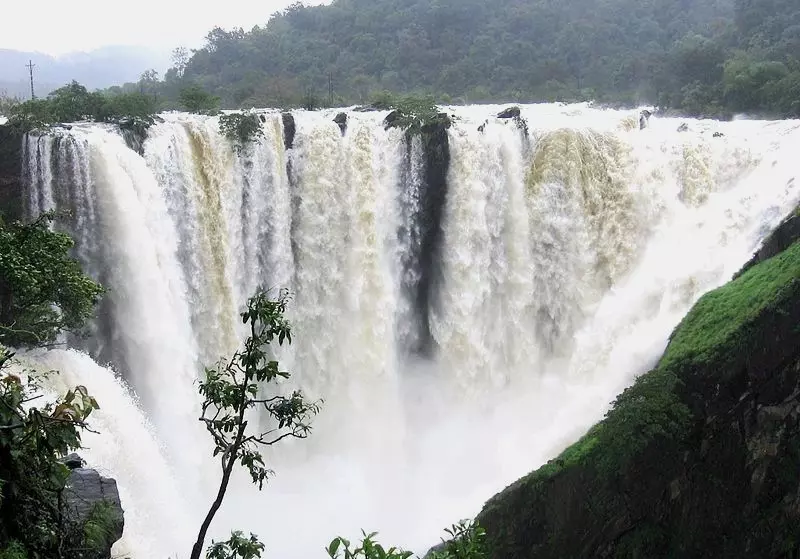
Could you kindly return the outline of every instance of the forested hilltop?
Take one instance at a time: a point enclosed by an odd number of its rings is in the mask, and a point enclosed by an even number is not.
[[[308,97],[329,102],[329,79],[335,104],[362,103],[380,91],[434,95],[438,101],[455,103],[596,100],[615,103],[654,103],[700,116],[744,111],[769,113],[782,116],[800,115],[800,2],[791,0],[336,0],[331,5],[308,7],[298,3],[251,31],[212,29],[205,46],[180,61],[167,73],[164,85],[167,98],[175,98],[181,86],[193,82],[219,96],[224,106],[282,106],[300,103]]]

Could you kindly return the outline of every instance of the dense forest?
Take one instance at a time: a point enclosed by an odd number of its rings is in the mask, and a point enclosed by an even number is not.
[[[800,116],[800,4],[795,0],[605,0],[334,0],[330,5],[310,6],[297,3],[249,31],[213,29],[200,50],[175,49],[172,66],[161,80],[154,70],[143,73],[138,82],[110,88],[105,94],[135,93],[150,97],[157,109],[212,107],[279,107],[363,104],[392,94],[427,96],[440,103],[524,102],[592,100],[615,105],[652,104],[693,116],[727,117],[739,113],[780,117]]]
[[[438,101],[455,103],[593,100],[616,103],[652,103],[689,113],[714,115],[743,111],[788,115],[800,114],[800,4],[795,0],[494,0],[336,0],[330,5],[307,7],[299,3],[272,17],[266,25],[248,31],[214,29],[208,34],[205,47],[177,58],[160,86],[167,99],[175,99],[181,87],[193,82],[220,97],[224,106],[282,106],[296,104],[311,96],[334,104],[363,103],[378,92],[433,94]]]

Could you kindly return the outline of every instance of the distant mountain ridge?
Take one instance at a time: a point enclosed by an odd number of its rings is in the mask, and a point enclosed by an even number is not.
[[[42,53],[0,49],[0,93],[21,97],[26,99],[30,97],[30,84],[27,66],[30,59],[34,65],[34,77],[35,93],[42,96],[74,79],[91,89],[103,88],[124,83],[137,81],[143,71],[153,68],[162,73],[169,65],[169,53],[140,47],[118,46],[108,46],[85,52],[75,52],[56,57]]]

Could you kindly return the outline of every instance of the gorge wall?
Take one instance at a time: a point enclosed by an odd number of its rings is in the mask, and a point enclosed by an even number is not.
[[[800,554],[800,311],[800,207],[768,239],[735,280],[703,297],[676,329],[659,364],[618,397],[614,409],[581,440],[539,470],[523,478],[488,501],[478,518],[487,529],[492,559],[581,557],[646,558],[682,557],[793,558]]]

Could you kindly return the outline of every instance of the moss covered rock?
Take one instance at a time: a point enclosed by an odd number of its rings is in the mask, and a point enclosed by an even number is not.
[[[703,296],[675,330],[660,363],[619,396],[605,419],[556,459],[518,481],[488,501],[477,519],[486,529],[493,559],[608,557],[648,559],[674,557],[779,558],[797,557],[800,552],[800,242],[791,217],[783,223],[739,276],[726,285]]]

